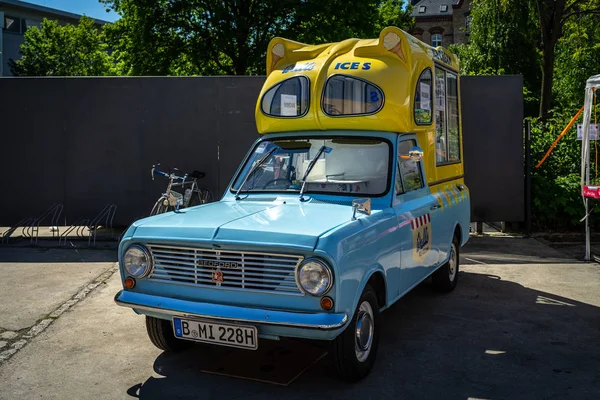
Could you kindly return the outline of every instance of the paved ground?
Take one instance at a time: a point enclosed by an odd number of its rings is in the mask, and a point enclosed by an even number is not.
[[[335,398],[482,399],[600,398],[600,265],[581,263],[533,239],[473,238],[461,255],[462,263],[459,286],[451,295],[440,295],[433,292],[428,283],[419,286],[384,314],[379,355],[373,374],[358,384],[347,385],[336,378],[330,361],[325,357],[287,388],[202,373],[201,369],[225,353],[223,349],[198,347],[183,355],[162,354],[147,341],[142,318],[123,308],[115,306],[112,299],[120,284],[111,262],[95,266],[95,262],[114,260],[114,253],[89,251],[82,256],[83,261],[60,261],[69,250],[47,250],[45,258],[33,250],[0,248],[0,273],[3,278],[0,289],[0,304],[8,302],[9,306],[0,309],[0,327],[20,321],[22,327],[37,318],[38,323],[62,298],[72,305],[38,334],[27,327],[18,332],[22,336],[8,340],[5,350],[22,341],[20,350],[8,360],[0,363],[0,399],[48,398],[107,399],[132,398],[269,398],[278,399]],[[25,272],[32,262],[39,263],[38,272],[52,268],[62,279]],[[22,290],[13,289],[21,279],[35,280]],[[20,301],[36,303],[23,310],[18,307]],[[32,297],[28,291],[38,289],[40,294]],[[50,296],[53,287],[60,288],[57,295]],[[12,279],[13,284],[4,284],[5,279]]]

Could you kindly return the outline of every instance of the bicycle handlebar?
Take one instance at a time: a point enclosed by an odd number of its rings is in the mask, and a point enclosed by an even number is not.
[[[184,182],[187,178],[188,174],[183,175],[185,176],[178,176],[173,173],[167,173],[156,169],[157,165],[161,165],[159,164],[155,165],[153,165],[151,172],[152,173],[152,177],[153,179],[155,173],[161,176],[167,177],[167,178]]]

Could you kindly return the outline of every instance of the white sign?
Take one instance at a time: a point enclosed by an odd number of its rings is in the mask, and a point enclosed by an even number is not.
[[[590,127],[589,140],[599,140],[598,136],[599,134],[599,124],[590,124]],[[577,127],[577,140],[583,140],[583,124],[578,124]]]
[[[430,86],[429,84],[421,82],[420,85],[420,109],[430,111],[431,109],[431,105]]]
[[[293,95],[281,94],[281,111],[280,116],[298,116],[297,105],[297,96]]]

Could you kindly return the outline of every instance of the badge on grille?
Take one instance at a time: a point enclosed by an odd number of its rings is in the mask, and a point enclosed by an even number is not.
[[[215,285],[220,287],[224,280],[223,279],[223,272],[219,269],[217,269],[212,272],[212,281],[217,284]]]

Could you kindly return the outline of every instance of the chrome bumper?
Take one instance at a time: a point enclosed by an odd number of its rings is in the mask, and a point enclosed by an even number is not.
[[[315,313],[305,313],[269,310],[187,301],[120,290],[116,295],[115,300],[116,304],[142,311],[147,311],[175,316],[195,318],[202,318],[242,322],[253,324],[272,325],[287,327],[324,330],[331,330],[339,328],[345,325],[348,319],[347,314]]]

